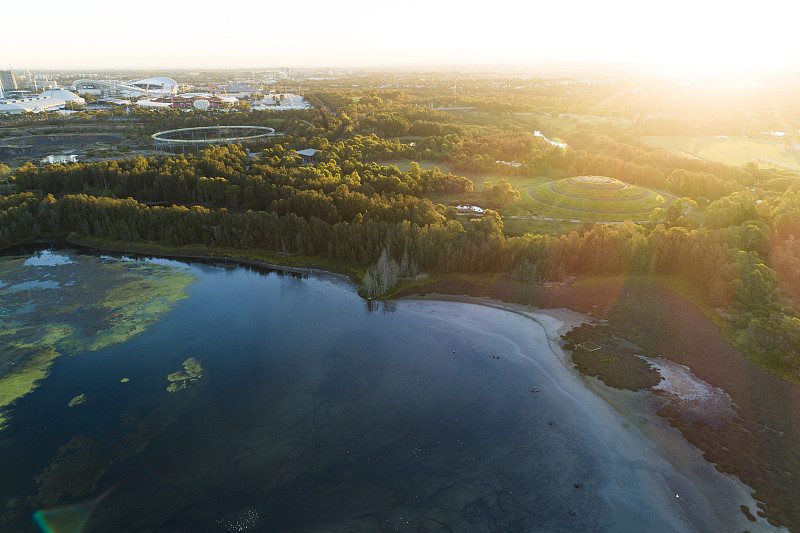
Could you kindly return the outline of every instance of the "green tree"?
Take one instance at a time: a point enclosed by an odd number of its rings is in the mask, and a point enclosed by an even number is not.
[[[0,177],[4,179],[6,183],[6,191],[9,195],[10,193],[9,177],[11,170],[9,166],[5,164],[0,164]]]
[[[471,220],[471,227],[480,233],[488,237],[489,236],[502,237],[503,223],[500,216],[496,211],[490,210],[486,210],[481,218]]]
[[[500,182],[491,189],[491,195],[498,203],[507,204],[514,202],[520,199],[520,195],[519,191],[513,188],[507,179],[503,178]]]

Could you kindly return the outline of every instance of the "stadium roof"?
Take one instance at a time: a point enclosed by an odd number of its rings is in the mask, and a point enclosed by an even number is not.
[[[178,90],[178,84],[172,78],[158,77],[154,77],[130,82],[126,81],[103,79],[82,79],[76,80],[73,84],[73,89],[79,92],[88,92],[105,96],[118,96],[136,98],[134,97],[149,96],[155,97],[168,96]]]
[[[153,77],[132,82],[129,84],[144,89],[148,87],[150,91],[160,90],[168,93],[173,91],[177,93],[178,86],[177,82],[171,78],[163,77]]]

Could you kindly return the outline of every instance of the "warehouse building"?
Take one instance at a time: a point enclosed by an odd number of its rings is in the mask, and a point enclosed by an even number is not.
[[[84,99],[68,91],[56,89],[46,91],[39,95],[33,97],[8,100],[0,103],[0,114],[20,114],[26,112],[32,112],[36,113],[46,111],[52,111],[65,109],[70,104],[84,104]]]

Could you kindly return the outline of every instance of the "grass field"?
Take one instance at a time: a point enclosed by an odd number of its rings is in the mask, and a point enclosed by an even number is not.
[[[631,121],[617,117],[606,117],[590,115],[566,115],[552,116],[548,114],[533,114],[532,118],[545,135],[549,137],[563,137],[576,132],[581,127],[589,126],[595,128],[622,125]]]
[[[585,222],[611,222],[638,221],[647,221],[650,211],[630,213],[589,212],[573,210],[565,208],[550,206],[534,200],[528,196],[523,196],[522,200],[528,208],[527,210],[536,216],[545,217],[560,218]]]
[[[645,142],[653,146],[702,159],[721,162],[731,165],[740,166],[752,161],[762,168],[771,168],[800,170],[800,150],[793,150],[790,145],[779,141],[733,137],[720,138],[714,137],[668,136],[652,136],[641,138]]]
[[[568,220],[551,220],[524,218],[517,218],[503,217],[504,233],[508,236],[520,236],[527,233],[534,234],[542,234],[557,235],[569,233],[574,230],[578,230],[587,223],[583,222],[572,222]]]
[[[420,168],[424,170],[432,170],[437,167],[444,173],[450,173],[467,178],[473,182],[476,191],[482,191],[484,182],[488,181],[495,185],[503,179],[507,179],[513,187],[521,192],[526,188],[539,184],[547,180],[547,178],[535,177],[506,176],[499,174],[472,173],[455,171],[451,166],[443,162],[436,162],[418,161]],[[408,172],[411,160],[392,160],[379,162],[377,163],[382,166],[397,166],[402,173]]]

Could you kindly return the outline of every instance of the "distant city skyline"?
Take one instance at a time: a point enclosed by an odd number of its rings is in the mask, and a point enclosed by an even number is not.
[[[294,9],[282,4],[213,4],[184,2],[155,4],[117,3],[88,0],[65,9],[62,3],[44,0],[32,5],[19,2],[4,7],[2,68],[27,69],[186,69],[294,67],[365,67],[503,64],[588,61],[634,62],[657,68],[684,68],[693,72],[732,72],[763,68],[800,66],[800,53],[793,25],[800,11],[796,2],[768,0],[742,7],[715,0],[676,0],[667,4],[626,0],[553,2],[521,4],[505,0],[476,5],[427,2],[416,0],[392,3],[349,0],[330,2],[312,0]]]

